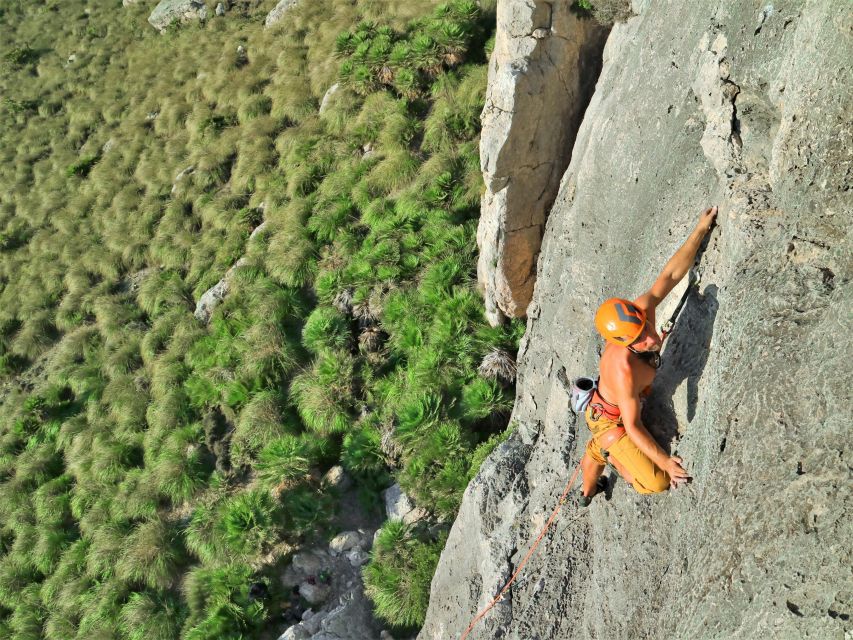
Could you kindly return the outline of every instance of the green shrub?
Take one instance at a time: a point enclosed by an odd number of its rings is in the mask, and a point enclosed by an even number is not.
[[[248,592],[253,572],[247,565],[231,564],[219,568],[197,567],[189,572],[184,582],[183,590],[188,606],[189,614],[183,627],[181,636],[186,640],[211,640],[222,639],[235,640],[243,637],[258,626],[264,618],[265,612],[262,602],[258,600],[249,601]]]
[[[270,443],[285,435],[287,428],[282,410],[282,400],[278,393],[271,391],[262,391],[251,398],[241,412],[236,428],[231,440],[231,455],[232,463],[236,466],[251,466],[255,461],[259,451]]]
[[[303,343],[312,353],[317,354],[325,350],[345,350],[350,348],[353,343],[348,318],[335,308],[330,306],[317,306],[306,319],[302,334]]]
[[[300,478],[306,475],[312,462],[310,448],[307,442],[297,436],[285,435],[269,443],[260,453],[257,468],[261,478],[272,485]]]
[[[204,444],[204,434],[200,424],[195,423],[171,433],[164,442],[151,469],[152,478],[160,494],[170,499],[175,505],[190,499],[205,485],[211,470],[211,459]]]
[[[55,51],[76,52],[72,62],[25,47],[3,51],[8,73],[0,77],[4,95],[0,219],[0,375],[40,386],[67,385],[72,395],[33,399],[21,413],[24,394],[9,393],[0,410],[0,534],[0,636],[62,638],[174,637],[222,639],[254,636],[270,613],[247,599],[250,569],[226,565],[235,559],[254,562],[276,542],[315,535],[328,525],[335,504],[314,473],[341,461],[355,476],[359,490],[376,492],[390,481],[384,459],[389,454],[420,505],[450,518],[462,492],[477,432],[498,426],[506,398],[475,380],[475,367],[495,342],[516,343],[524,329],[487,331],[474,281],[478,203],[482,189],[477,138],[485,86],[488,9],[467,0],[440,5],[427,17],[421,5],[307,3],[273,31],[263,31],[264,3],[237,3],[237,20],[173,29],[163,38],[138,38],[140,11],[80,17],[77,3],[55,3],[54,11],[26,11],[14,3],[2,10],[15,19],[19,41],[36,43],[47,34]],[[363,312],[357,328],[387,335],[387,350],[356,350],[355,318],[329,313],[338,292],[351,287]],[[207,327],[192,317],[195,300],[244,254],[249,262],[231,274],[231,290]],[[319,99],[341,71],[343,85],[319,115]],[[171,66],[167,79],[150,61],[167,51]],[[187,572],[184,547],[207,566]],[[269,224],[249,243],[247,234],[263,219]],[[236,42],[253,43],[244,58],[234,53]],[[210,472],[214,459],[227,469],[227,474]],[[248,496],[245,483],[254,477],[259,483]]]
[[[398,477],[401,487],[420,504],[427,505],[437,513],[445,517],[451,517],[456,513],[466,486],[471,452],[471,436],[460,428],[458,423],[446,421],[431,429],[420,432],[409,440],[408,451],[403,455],[404,466]]]
[[[5,53],[3,58],[6,63],[15,67],[19,67],[33,62],[37,60],[39,56],[39,52],[31,48],[28,43],[23,45],[14,47]]]
[[[88,536],[90,543],[86,550],[86,572],[89,577],[107,579],[113,577],[116,573],[117,564],[124,554],[123,546],[129,543],[129,537],[133,530],[131,523],[124,522],[105,522],[90,531],[84,531]],[[144,567],[140,567],[134,563],[125,560],[125,569],[133,569],[134,573],[144,571]]]
[[[98,155],[90,155],[82,158],[78,161],[68,166],[66,173],[69,177],[77,177],[84,178],[88,176],[94,166],[100,159]]]
[[[166,589],[172,586],[178,574],[183,558],[178,531],[170,524],[160,519],[153,519],[141,523],[122,541],[120,554],[116,566],[116,574],[126,581],[153,589]]]
[[[495,417],[508,416],[512,409],[514,399],[510,393],[505,390],[494,380],[488,380],[478,377],[463,387],[459,405],[459,411],[464,420],[475,421]]]
[[[382,527],[371,552],[371,560],[364,570],[365,592],[375,605],[377,615],[391,624],[402,627],[418,627],[424,623],[428,603],[430,584],[442,550],[446,541],[446,533],[442,533],[436,541],[422,540],[416,537],[407,525],[398,520],[390,520]]]
[[[349,471],[361,475],[380,473],[385,470],[385,459],[381,447],[382,435],[378,429],[370,425],[366,425],[357,431],[345,435],[341,459],[343,466]]]
[[[327,531],[335,507],[333,497],[310,486],[303,484],[286,490],[279,496],[282,504],[282,516],[285,529],[297,536],[313,535],[322,538]]]
[[[129,640],[173,640],[180,637],[180,629],[186,614],[184,609],[176,599],[169,595],[161,595],[155,592],[137,592],[131,594],[126,603],[122,606],[120,614],[120,629],[123,636]]]
[[[246,556],[258,553],[267,544],[274,540],[277,534],[275,523],[275,505],[268,492],[261,490],[248,490],[239,493],[225,501],[221,508],[221,518],[218,525],[219,530],[228,549],[234,553]]]
[[[346,431],[352,422],[351,409],[353,403],[354,359],[352,355],[339,351],[321,353],[313,363],[311,369],[304,371],[293,378],[290,388],[291,397],[301,418],[308,428],[321,434],[326,434]]]

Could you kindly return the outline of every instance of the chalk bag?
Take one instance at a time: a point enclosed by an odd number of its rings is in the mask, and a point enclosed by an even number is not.
[[[575,413],[583,413],[590,401],[597,384],[593,379],[586,377],[579,377],[573,381],[571,392],[571,404],[572,408]]]

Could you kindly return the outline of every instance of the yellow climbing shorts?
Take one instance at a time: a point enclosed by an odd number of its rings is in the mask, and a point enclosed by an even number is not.
[[[625,434],[607,450],[607,454],[633,477],[633,487],[638,493],[646,494],[663,492],[669,488],[670,480],[669,475],[661,469],[644,454],[629,437]],[[607,462],[600,444],[600,437],[609,429],[622,426],[621,422],[617,422],[602,416],[597,419],[593,419],[591,406],[586,408],[585,415],[587,425],[592,435],[587,444],[586,451],[596,463],[603,465]]]

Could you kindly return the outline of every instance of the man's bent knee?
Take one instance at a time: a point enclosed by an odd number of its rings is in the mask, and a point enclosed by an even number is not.
[[[664,492],[670,487],[669,475],[662,471],[644,479],[640,480],[635,478],[635,482],[632,485],[637,492],[643,494],[651,494]]]

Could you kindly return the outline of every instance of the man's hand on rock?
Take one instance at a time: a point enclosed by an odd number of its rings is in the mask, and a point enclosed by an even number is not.
[[[662,469],[667,472],[670,478],[670,487],[674,489],[693,480],[681,465],[683,461],[680,457],[674,456],[670,456]]]
[[[709,232],[713,225],[718,211],[718,206],[713,206],[703,211],[697,224],[697,229],[701,229],[705,233]]]

